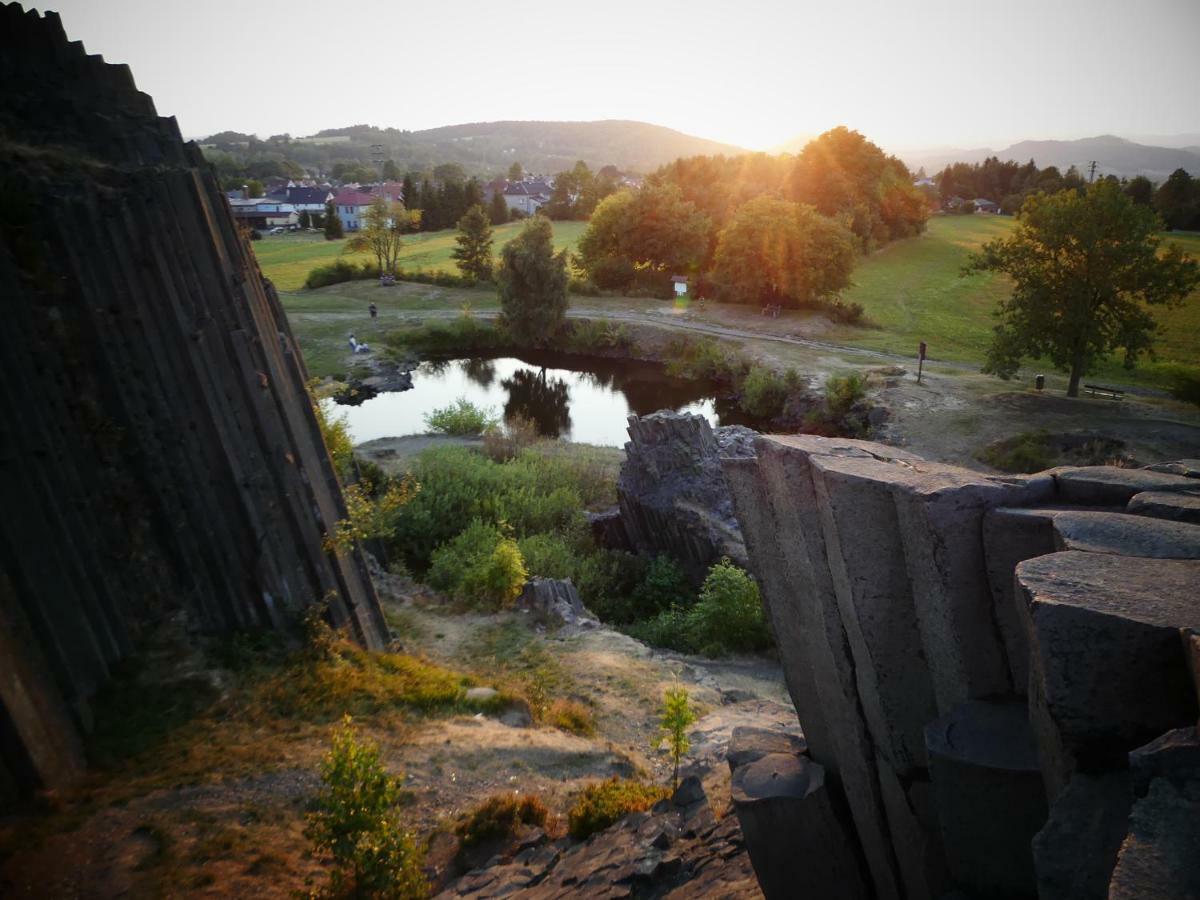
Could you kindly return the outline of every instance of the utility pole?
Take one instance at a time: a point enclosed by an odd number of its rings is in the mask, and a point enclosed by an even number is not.
[[[1094,160],[1090,162],[1089,169],[1089,184],[1094,182],[1095,173],[1097,165],[1097,161]]]
[[[384,154],[384,146],[381,144],[371,144],[371,152],[372,158],[378,168],[380,177],[380,184],[384,182],[383,172]]]

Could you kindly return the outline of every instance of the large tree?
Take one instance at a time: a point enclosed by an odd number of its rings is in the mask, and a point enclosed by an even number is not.
[[[326,240],[334,240],[342,238],[344,234],[343,224],[332,201],[326,202],[326,209],[323,226],[324,232],[324,236]]]
[[[1169,228],[1186,230],[1200,227],[1200,182],[1192,178],[1186,170],[1181,168],[1174,171],[1158,189],[1154,197],[1154,206]]]
[[[567,288],[566,251],[554,252],[552,225],[546,217],[538,215],[530,219],[518,236],[504,246],[497,274],[502,323],[519,343],[538,344],[550,337],[563,320],[567,307]]]
[[[1017,227],[1009,236],[988,242],[971,258],[963,273],[1000,272],[1012,278],[1013,294],[1001,303],[997,313],[999,320],[983,371],[1009,378],[1016,373],[1024,357],[1048,357],[1055,367],[1070,374],[1068,396],[1077,397],[1080,379],[1114,351],[1122,350],[1126,368],[1132,368],[1142,354],[1151,352],[1156,325],[1149,307],[1179,305],[1200,283],[1200,267],[1174,244],[1160,252],[1160,221],[1151,210],[1134,203],[1115,182],[1104,180],[1091,186],[1084,194],[1070,188],[1053,195],[1035,194],[1025,201]]]
[[[344,252],[372,252],[382,274],[395,274],[398,267],[399,254],[403,244],[403,235],[417,226],[420,220],[420,213],[406,209],[400,202],[389,202],[378,196],[371,203],[364,215],[361,229],[353,234],[344,247]]]
[[[502,190],[494,187],[492,199],[489,204],[489,217],[493,225],[500,225],[508,222],[510,217],[509,209]]]
[[[853,237],[843,226],[809,206],[764,196],[750,201],[739,208],[730,225],[721,232],[714,260],[714,277],[723,286],[731,299],[740,302],[800,306],[834,295],[849,285],[856,255]]]
[[[473,205],[458,222],[457,246],[453,249],[451,254],[464,276],[479,281],[489,281],[492,276],[492,254],[493,234],[488,215],[481,205]]]

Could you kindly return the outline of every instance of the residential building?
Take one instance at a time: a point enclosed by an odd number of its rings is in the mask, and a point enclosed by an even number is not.
[[[299,216],[293,204],[265,197],[253,199],[230,199],[229,204],[235,220],[257,230],[263,230],[275,227],[290,227],[298,224]]]
[[[505,202],[510,211],[518,211],[526,215],[532,215],[539,211],[549,201],[553,189],[552,185],[543,180],[532,180],[519,182],[510,182],[504,191]]]
[[[359,190],[344,188],[336,194],[332,202],[346,232],[359,231],[363,226],[363,219],[371,203],[375,198],[372,194]]]

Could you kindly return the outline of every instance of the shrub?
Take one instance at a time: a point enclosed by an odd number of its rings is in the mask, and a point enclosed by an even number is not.
[[[514,415],[501,426],[497,425],[490,427],[484,432],[484,453],[493,461],[499,463],[507,462],[515,458],[525,449],[539,442],[542,438],[538,431],[536,423],[524,416]]]
[[[727,353],[716,339],[705,337],[697,338],[687,335],[673,337],[664,348],[665,367],[668,374],[689,379],[705,379],[737,384],[741,382],[750,367],[749,361],[739,355]]]
[[[821,407],[810,415],[805,424],[805,429],[818,433],[836,436],[862,437],[870,430],[864,415],[855,415],[866,396],[867,377],[859,373],[829,376],[825,382]]]
[[[623,780],[615,777],[608,780],[587,785],[578,797],[568,813],[568,830],[571,837],[581,841],[610,826],[629,813],[644,811],[671,794],[669,789],[632,780]]]
[[[805,388],[804,380],[796,370],[790,368],[783,374],[762,365],[755,365],[750,370],[742,384],[740,405],[743,410],[754,417],[765,420],[775,419],[782,415],[790,395]]]
[[[310,398],[320,431],[336,471],[343,482],[350,477],[353,464],[353,443],[349,433],[347,418],[343,414],[326,411],[321,398],[316,395],[315,384],[309,384]]]
[[[497,424],[498,418],[494,412],[474,405],[464,397],[460,397],[450,405],[435,410],[425,415],[425,423],[430,432],[455,436],[477,436]]]
[[[1176,363],[1169,363],[1162,366],[1166,371],[1166,376],[1172,396],[1179,400],[1200,406],[1200,367],[1194,367]]]
[[[839,299],[834,299],[817,305],[833,320],[839,323],[852,325],[862,323],[865,315],[865,307],[859,302],[846,302]]]
[[[687,626],[689,641],[701,651],[709,655],[717,655],[725,651],[757,651],[769,646],[770,638],[765,624],[758,586],[747,573],[725,558],[711,568],[702,586],[697,604],[688,611]]]
[[[506,607],[516,599],[525,583],[527,576],[520,550],[514,540],[504,535],[499,528],[476,519],[460,534],[434,551],[427,579],[429,584],[462,600],[491,607]]]
[[[552,727],[575,734],[586,737],[593,735],[595,731],[595,724],[593,715],[588,707],[577,701],[562,699],[557,699],[550,704],[543,717],[543,722]]]
[[[384,342],[393,355],[406,356],[413,354],[431,357],[451,357],[461,355],[485,355],[513,348],[512,341],[502,329],[479,321],[472,315],[467,314],[445,323],[436,323],[390,332],[384,338]]]
[[[520,796],[513,794],[502,794],[489,797],[454,828],[465,848],[482,842],[514,835],[521,825],[546,826],[549,816],[549,812],[543,801],[535,795]]]
[[[595,282],[590,278],[583,278],[573,277],[569,279],[567,289],[569,294],[591,297],[598,297],[601,293],[599,288]]]
[[[1012,437],[993,442],[978,453],[977,458],[986,464],[1003,472],[1027,474],[1042,471],[1056,464],[1058,454],[1048,434],[1044,431],[1020,433]]]
[[[565,323],[556,339],[560,348],[571,353],[585,354],[616,350],[626,352],[632,350],[634,341],[625,325],[605,320],[577,319]]]
[[[603,290],[618,290],[626,288],[633,283],[636,273],[633,264],[624,258],[611,257],[596,262],[592,266],[590,272],[591,281],[599,288]]]
[[[387,774],[380,763],[378,746],[371,742],[359,740],[347,715],[342,726],[333,736],[333,746],[321,764],[321,776],[324,787],[315,799],[305,832],[318,852],[329,852],[334,860],[330,875],[329,894],[336,897],[357,896],[400,898],[419,898],[428,896],[429,886],[422,870],[423,855],[410,834],[400,827],[395,809],[401,793],[400,780]]]
[[[646,567],[644,576],[633,592],[631,598],[636,617],[640,618],[654,615],[673,607],[687,608],[695,604],[696,594],[679,563],[669,555],[661,554],[652,559]]]
[[[348,485],[344,488],[343,493],[347,508],[347,517],[336,522],[333,529],[325,538],[326,551],[349,551],[356,543],[391,535],[395,513],[415,495],[418,486],[408,476],[396,479],[388,479],[385,487],[372,495],[373,485],[367,481]]]
[[[696,713],[690,704],[687,690],[677,684],[665,691],[658,726],[658,735],[652,746],[657,749],[666,744],[673,762],[672,787],[677,791],[680,759],[690,750],[690,742],[687,735],[687,728],[696,721]]]
[[[306,277],[305,284],[306,289],[316,289],[334,284],[357,280],[365,280],[376,279],[380,277],[380,270],[377,264],[366,261],[357,266],[348,260],[342,259],[336,259],[333,263],[313,268]]]

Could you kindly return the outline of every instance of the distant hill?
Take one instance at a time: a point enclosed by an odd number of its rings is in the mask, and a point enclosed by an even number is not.
[[[1064,171],[1073,164],[1084,174],[1091,161],[1097,161],[1097,174],[1124,177],[1144,175],[1156,182],[1164,181],[1175,169],[1182,168],[1194,175],[1200,175],[1200,152],[1195,148],[1180,148],[1145,145],[1112,134],[1070,141],[1054,140],[1030,140],[1018,142],[1002,150],[939,148],[934,150],[905,152],[901,156],[913,171],[922,166],[932,175],[952,162],[977,163],[991,156],[1023,163],[1033,158],[1039,167],[1055,166]],[[1194,136],[1183,135],[1184,140]]]
[[[742,148],[689,135],[661,126],[635,121],[609,120],[584,122],[507,121],[456,125],[417,131],[361,125],[327,129],[307,138],[273,137],[263,141],[228,131],[200,140],[211,152],[226,152],[241,160],[269,157],[287,158],[305,167],[327,170],[337,161],[371,163],[374,145],[382,145],[384,158],[394,160],[402,171],[420,171],[451,162],[461,165],[469,174],[490,177],[506,172],[513,162],[520,162],[527,172],[550,174],[570,168],[581,158],[595,170],[611,164],[624,171],[645,174],[679,157],[706,154],[736,155],[748,152]]]
[[[811,141],[819,135],[813,134],[799,134],[771,148],[767,152],[771,154],[788,154],[797,155]]]

